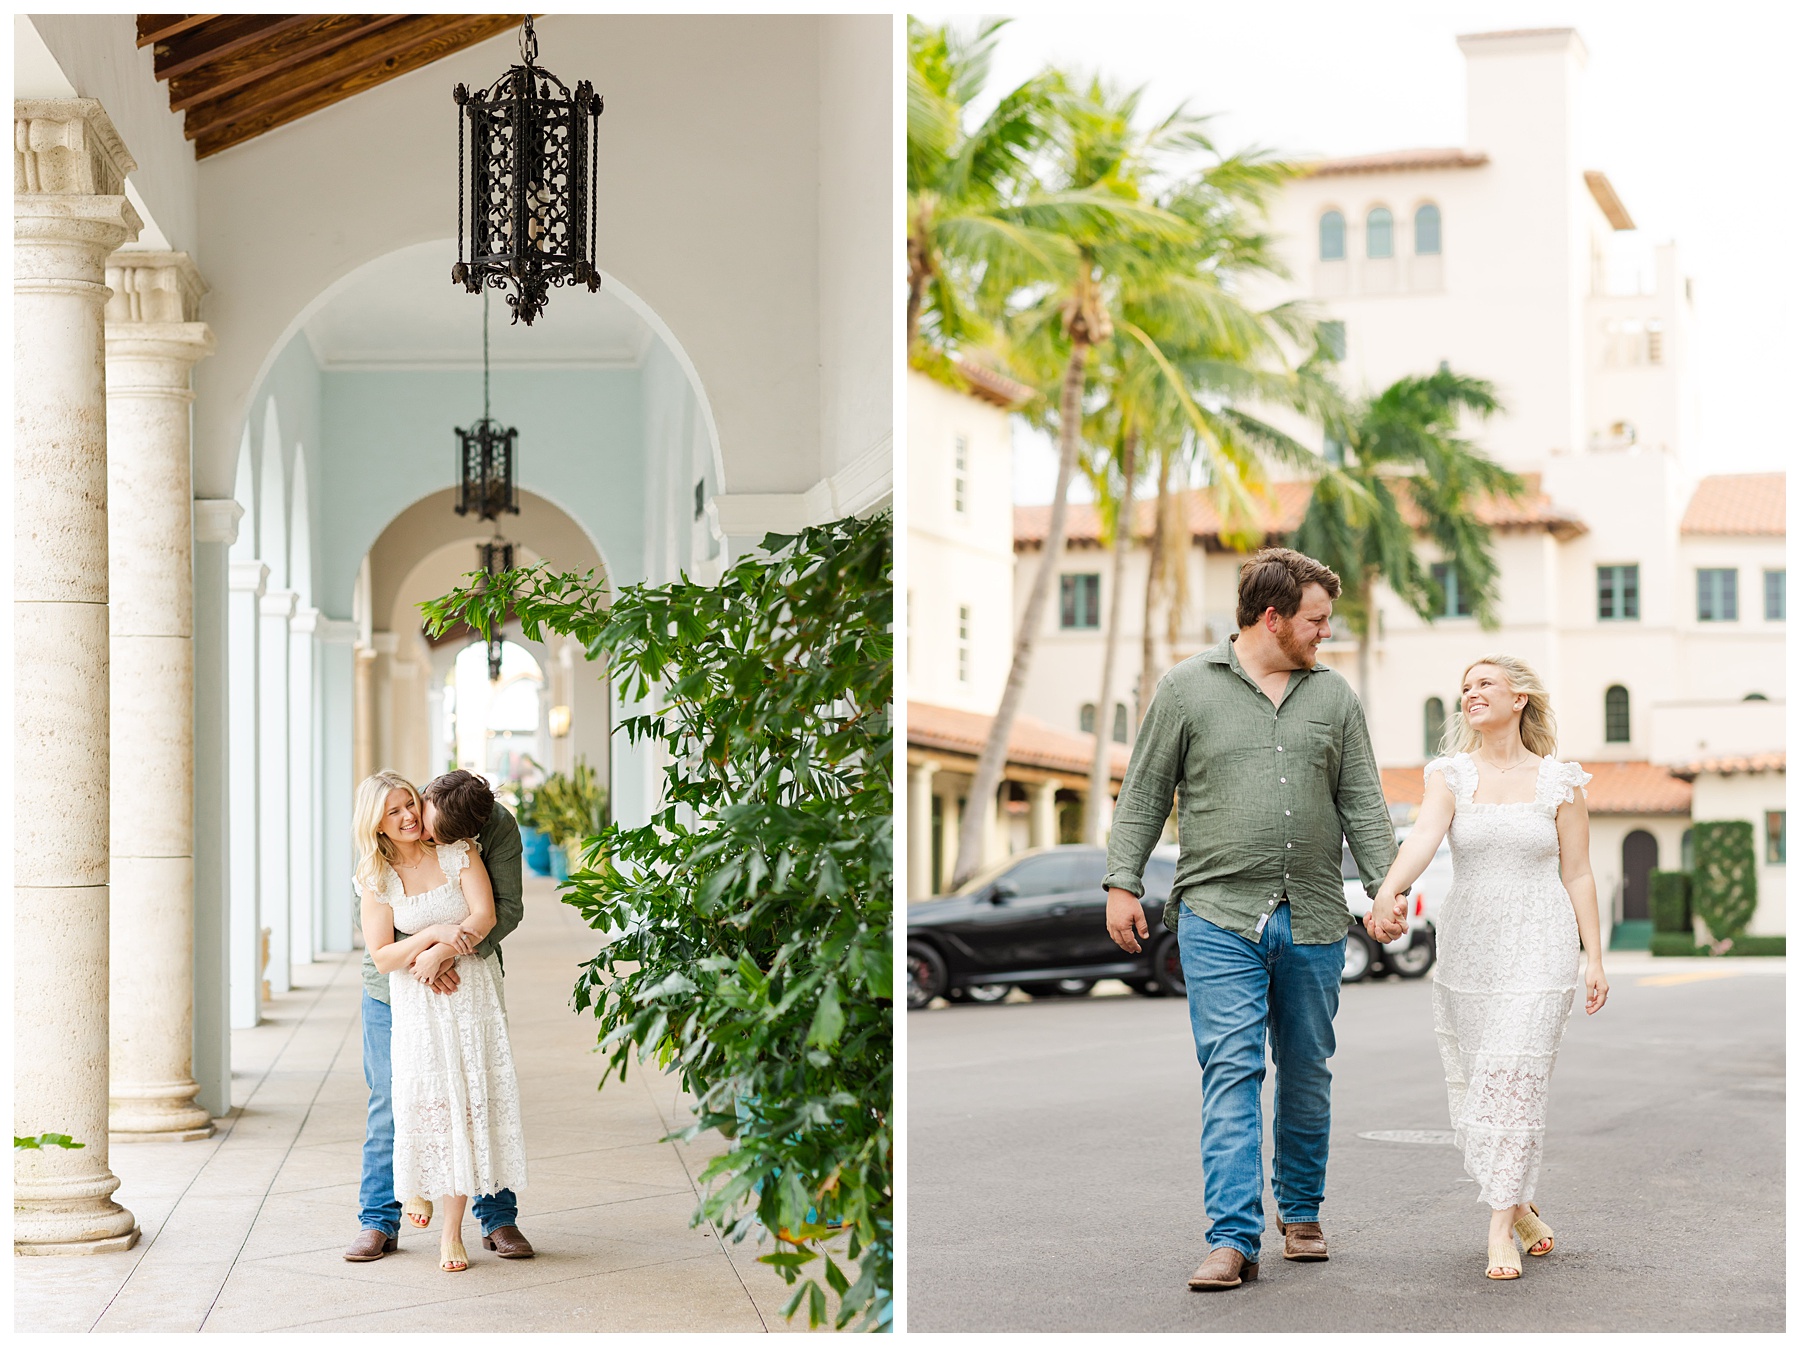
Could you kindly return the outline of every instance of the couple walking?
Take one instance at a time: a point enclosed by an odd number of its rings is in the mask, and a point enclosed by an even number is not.
[[[1406,930],[1406,894],[1448,833],[1455,875],[1439,919],[1433,1014],[1456,1142],[1490,1212],[1486,1276],[1500,1281],[1521,1275],[1519,1245],[1539,1256],[1555,1246],[1535,1203],[1550,1072],[1581,979],[1580,952],[1586,948],[1586,1013],[1598,1012],[1607,998],[1581,766],[1555,758],[1555,723],[1542,682],[1517,658],[1491,655],[1468,666],[1441,756],[1425,767],[1425,798],[1410,836],[1397,850],[1361,706],[1342,678],[1316,661],[1341,584],[1331,569],[1290,549],[1265,549],[1241,570],[1236,635],[1171,670],[1155,689],[1119,795],[1108,851],[1108,933],[1134,954],[1148,935],[1141,874],[1179,792],[1180,862],[1165,918],[1176,930],[1203,1084],[1201,1145],[1210,1252],[1187,1283],[1197,1291],[1225,1290],[1256,1278],[1264,1224],[1261,1097],[1266,1046],[1275,1066],[1273,1185],[1287,1260],[1324,1261],[1329,1253],[1320,1223],[1330,1131],[1330,1067],[1348,916],[1342,893],[1340,839],[1346,839],[1366,885],[1379,876],[1365,925],[1383,943]]]
[[[364,1069],[370,1093],[360,1195],[362,1230],[343,1257],[350,1261],[373,1261],[396,1249],[400,1219],[424,1230],[441,1206],[440,1268],[453,1273],[469,1266],[460,1228],[471,1196],[485,1247],[503,1258],[530,1258],[534,1251],[517,1226],[516,1187],[523,1187],[526,1173],[518,1087],[504,1013],[500,942],[523,919],[521,845],[517,823],[480,776],[460,769],[436,778],[421,793],[396,773],[379,771],[358,786],[353,823],[365,958],[362,1006]]]

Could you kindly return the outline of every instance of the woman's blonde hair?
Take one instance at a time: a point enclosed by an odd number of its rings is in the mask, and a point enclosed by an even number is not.
[[[353,813],[352,835],[357,857],[355,880],[358,890],[380,892],[385,882],[384,870],[391,867],[398,852],[392,841],[378,831],[385,814],[387,796],[394,789],[405,789],[411,796],[415,807],[423,818],[421,797],[415,787],[397,772],[383,770],[365,779],[357,788]]]
[[[1520,715],[1520,737],[1527,750],[1541,757],[1553,757],[1556,749],[1556,718],[1550,706],[1546,687],[1533,669],[1518,658],[1507,655],[1491,655],[1471,662],[1464,670],[1461,680],[1466,681],[1469,671],[1479,665],[1489,665],[1501,671],[1513,693],[1526,695],[1527,703]],[[1440,752],[1444,757],[1472,751],[1481,744],[1481,735],[1465,720],[1460,682],[1455,708],[1446,725]]]

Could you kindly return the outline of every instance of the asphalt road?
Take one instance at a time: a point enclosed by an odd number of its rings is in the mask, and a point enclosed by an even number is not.
[[[1201,1085],[1183,1002],[1127,996],[948,1007],[908,1014],[907,1323],[913,1331],[1782,1331],[1785,1325],[1784,960],[1678,961],[1614,956],[1611,1005],[1590,1020],[1577,1005],[1553,1080],[1538,1204],[1557,1233],[1557,1251],[1527,1264],[1518,1283],[1484,1279],[1487,1215],[1453,1145],[1366,1140],[1359,1132],[1448,1129],[1446,1098],[1431,1027],[1429,980],[1346,986],[1337,1022],[1332,1153],[1322,1222],[1332,1251],[1327,1264],[1285,1263],[1270,1193],[1260,1281],[1224,1293],[1192,1294],[1184,1283],[1205,1252],[1199,1136]]]

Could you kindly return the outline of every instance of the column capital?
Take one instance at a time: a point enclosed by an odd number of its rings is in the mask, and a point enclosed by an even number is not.
[[[296,591],[283,589],[267,589],[260,597],[259,610],[263,615],[287,619],[291,619],[296,611],[298,595]]]
[[[290,631],[297,635],[315,636],[323,617],[319,609],[309,606],[301,606],[297,604],[290,621]]]
[[[355,621],[331,618],[322,614],[317,618],[316,638],[321,644],[350,646],[356,643],[359,633],[359,626]]]
[[[195,543],[235,543],[238,535],[238,525],[244,513],[243,506],[231,498],[194,498],[193,503],[193,534]]]
[[[372,633],[371,644],[375,652],[380,655],[393,656],[397,654],[399,647],[399,634],[395,632],[377,630]]]
[[[98,100],[83,98],[15,99],[15,197],[45,195],[123,197],[125,178],[138,167]]]
[[[109,327],[115,324],[197,324],[201,299],[209,290],[190,257],[186,252],[125,248],[115,252],[107,259],[107,283],[114,293],[105,310]]]
[[[269,574],[269,567],[257,560],[231,562],[229,587],[232,591],[251,593],[260,599],[264,594]]]

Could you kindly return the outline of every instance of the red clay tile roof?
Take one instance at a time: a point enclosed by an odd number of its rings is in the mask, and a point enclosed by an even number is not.
[[[1583,763],[1594,779],[1586,786],[1589,813],[1613,815],[1661,814],[1685,815],[1691,811],[1692,786],[1665,768],[1645,761]],[[1421,804],[1423,799],[1423,766],[1381,768],[1383,791],[1389,804]]]
[[[1337,176],[1394,171],[1469,168],[1482,166],[1489,162],[1489,156],[1484,152],[1453,148],[1420,148],[1317,161],[1308,168],[1307,176]]]
[[[1009,409],[1031,400],[1036,394],[1030,387],[986,367],[965,359],[957,362],[956,369],[969,384],[971,394],[994,405]]]
[[[1785,751],[1749,755],[1716,757],[1697,760],[1672,768],[1670,774],[1690,782],[1702,774],[1733,775],[1772,772],[1785,774]]]
[[[1491,527],[1504,530],[1546,529],[1563,541],[1588,531],[1580,519],[1556,506],[1542,490],[1539,474],[1525,474],[1526,494],[1517,500],[1484,500],[1478,507],[1478,517]],[[1259,511],[1258,522],[1268,535],[1289,535],[1298,528],[1311,497],[1310,481],[1278,481],[1268,485],[1272,499]],[[1217,545],[1222,523],[1207,491],[1193,490],[1181,494],[1181,505],[1194,541]],[[1041,546],[1048,531],[1050,505],[1015,506],[1015,550],[1029,550]],[[1097,546],[1100,540],[1098,511],[1092,504],[1070,504],[1066,542],[1076,546]],[[1154,498],[1139,498],[1134,508],[1134,537],[1148,540],[1154,527]],[[1417,526],[1423,519],[1402,493],[1402,511]]]
[[[1066,773],[1085,781],[1093,762],[1094,735],[1058,730],[1039,720],[1020,714],[1015,719],[1009,744],[1008,763]],[[985,744],[993,721],[991,716],[909,700],[907,734],[908,746],[935,749],[977,757]],[[1114,781],[1122,780],[1129,761],[1129,748],[1123,744],[1112,746],[1111,774]]]
[[[1680,532],[1687,534],[1785,536],[1785,473],[1765,473],[1709,476],[1699,481],[1682,520]]]

